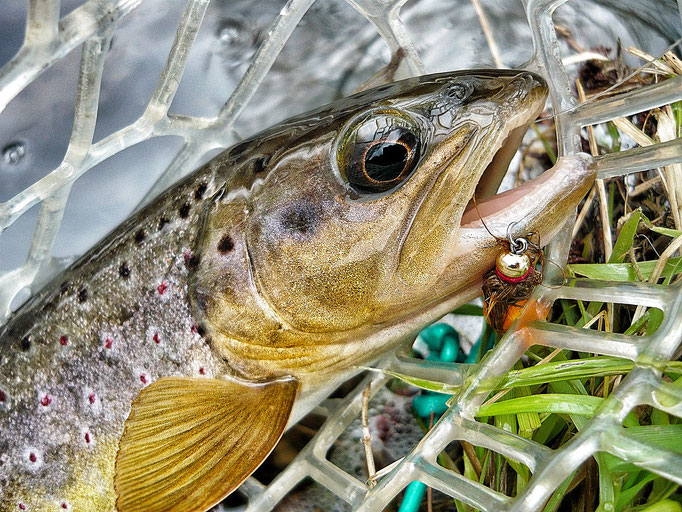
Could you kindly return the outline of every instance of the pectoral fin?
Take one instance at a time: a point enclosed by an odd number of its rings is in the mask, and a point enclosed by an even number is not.
[[[134,401],[120,442],[116,462],[114,484],[118,496],[116,505],[119,512],[204,512],[237,488],[264,460],[281,437],[289,418],[298,389],[298,380],[284,379],[262,383],[196,378],[166,377],[158,380],[143,390]]]

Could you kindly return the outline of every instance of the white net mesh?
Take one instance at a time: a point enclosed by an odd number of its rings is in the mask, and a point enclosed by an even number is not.
[[[682,485],[682,455],[634,439],[621,424],[625,415],[640,403],[682,418],[682,390],[661,381],[661,365],[676,356],[682,339],[682,294],[679,285],[664,287],[654,284],[612,283],[575,280],[557,289],[538,288],[531,300],[546,306],[559,298],[640,305],[662,309],[666,316],[659,330],[649,337],[609,334],[540,322],[522,333],[510,330],[474,376],[465,379],[465,368],[455,365],[448,371],[394,354],[384,365],[394,370],[465,385],[455,404],[413,450],[372,488],[326,459],[330,447],[361,411],[361,393],[369,381],[373,394],[389,379],[383,375],[371,375],[343,400],[308,445],[270,485],[264,487],[252,478],[241,488],[249,499],[248,511],[271,510],[300,480],[310,477],[359,511],[382,511],[394,497],[412,481],[418,480],[480,510],[537,510],[582,463],[597,452],[607,452]],[[198,34],[209,5],[209,0],[189,0],[185,5],[161,75],[139,118],[95,141],[103,78],[108,56],[124,20],[144,7],[144,0],[89,0],[63,14],[58,0],[28,0],[25,41],[16,55],[0,69],[0,112],[51,67],[70,58],[72,51],[81,48],[73,126],[66,151],[57,167],[10,196],[5,189],[0,207],[0,227],[3,231],[33,211],[38,210],[27,259],[0,274],[0,323],[9,317],[13,306],[52,277],[65,264],[53,250],[76,180],[120,152],[150,139],[177,136],[183,141],[180,148],[145,196],[147,201],[220,148],[236,140],[235,125],[247,105],[255,111],[245,132],[273,117],[260,103],[273,86],[266,81],[276,58],[315,0],[289,0],[266,32],[258,33],[251,42],[260,42],[248,66],[245,58],[233,68],[242,75],[232,93],[213,116],[169,114],[193,48],[204,44]],[[473,418],[488,392],[480,383],[510,369],[530,344],[615,356],[633,360],[636,366],[601,406],[593,418],[582,421],[579,433],[559,450],[553,450]],[[580,128],[646,110],[682,99],[682,76],[610,99],[603,99],[578,106],[570,88],[554,26],[553,13],[565,0],[526,0],[525,10],[534,51],[527,67],[547,77],[555,113],[560,155],[580,152]],[[435,459],[454,440],[464,440],[526,464],[534,476],[520,495],[512,499],[440,466]],[[391,51],[403,47],[408,55],[402,74],[420,74],[426,69],[418,53],[442,45],[442,38],[429,42],[430,34],[423,30],[414,45],[400,15],[405,0],[348,0],[351,6],[368,19]],[[596,158],[600,179],[682,162],[682,141],[676,140]],[[573,223],[570,218],[562,233],[549,247],[550,260],[566,261]],[[251,34],[233,18],[219,28],[220,37],[239,38]],[[26,155],[21,143],[7,145],[2,153],[5,163],[14,165]],[[377,36],[358,28],[365,51],[376,50]],[[341,16],[353,16],[331,10],[319,17],[326,24]],[[409,12],[414,19],[429,10],[424,1]],[[518,52],[512,57],[501,47],[502,58],[507,64],[520,62]],[[250,102],[262,83],[266,91]],[[376,60],[369,59],[364,68],[371,69]],[[331,59],[344,60],[343,51]]]

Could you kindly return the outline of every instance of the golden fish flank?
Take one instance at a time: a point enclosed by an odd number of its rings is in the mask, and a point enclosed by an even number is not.
[[[347,377],[452,308],[480,293],[481,277],[494,263],[498,246],[469,206],[475,191],[488,228],[502,234],[513,219],[521,232],[537,232],[544,243],[550,240],[595,178],[585,158],[575,156],[519,189],[493,196],[527,126],[544,106],[546,89],[542,79],[528,72],[486,70],[440,74],[411,79],[368,90],[283,123],[224,152],[128,220],[19,310],[0,332],[0,511],[73,509],[107,511],[205,511],[235,489],[264,459],[284,431]]]

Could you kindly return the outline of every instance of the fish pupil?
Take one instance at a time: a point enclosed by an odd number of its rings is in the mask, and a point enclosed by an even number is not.
[[[365,158],[365,170],[369,178],[376,181],[384,182],[394,180],[399,177],[405,168],[409,155],[407,148],[403,145],[398,143],[390,143],[384,142],[375,144],[369,149]]]

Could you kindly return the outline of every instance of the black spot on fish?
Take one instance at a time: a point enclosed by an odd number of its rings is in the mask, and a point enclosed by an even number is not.
[[[254,161],[253,170],[254,173],[257,174],[262,172],[266,170],[268,164],[270,159],[269,157],[260,157]]]
[[[60,284],[60,288],[59,293],[62,294],[66,293],[70,286],[70,282],[69,281],[65,281]]]
[[[313,233],[318,226],[320,214],[319,208],[308,203],[299,203],[293,205],[284,212],[281,217],[281,225],[285,230],[294,232],[303,235]]]
[[[20,347],[23,352],[28,352],[30,349],[32,344],[31,341],[30,336],[26,335],[21,339],[20,343]]]
[[[199,265],[200,261],[200,257],[196,255],[191,255],[190,257],[186,259],[186,266],[188,269],[192,269],[197,267]]]
[[[122,324],[126,323],[129,319],[133,317],[135,310],[134,308],[130,308],[122,307],[119,312],[119,318],[120,324]]]
[[[126,279],[130,277],[131,272],[128,266],[124,261],[119,267],[119,274],[122,278]]]
[[[204,337],[204,336],[206,333],[205,329],[200,323],[197,327],[197,333],[200,337]]]
[[[191,207],[186,201],[179,209],[179,214],[182,219],[186,219],[188,217]]]
[[[157,228],[159,231],[163,229],[168,222],[169,222],[167,218],[163,217],[162,216],[159,220],[158,224],[158,228]]]
[[[144,230],[141,229],[136,232],[134,236],[134,240],[137,245],[141,245],[145,238],[145,234]]]
[[[196,200],[200,200],[203,199],[203,196],[207,189],[207,184],[203,183],[199,185],[195,191],[194,196]]]
[[[225,254],[231,251],[234,247],[234,243],[232,239],[229,234],[225,234],[221,239],[218,244],[217,248],[220,253]]]
[[[86,288],[82,288],[78,291],[77,295],[77,299],[79,303],[84,303],[88,298],[88,292]]]

